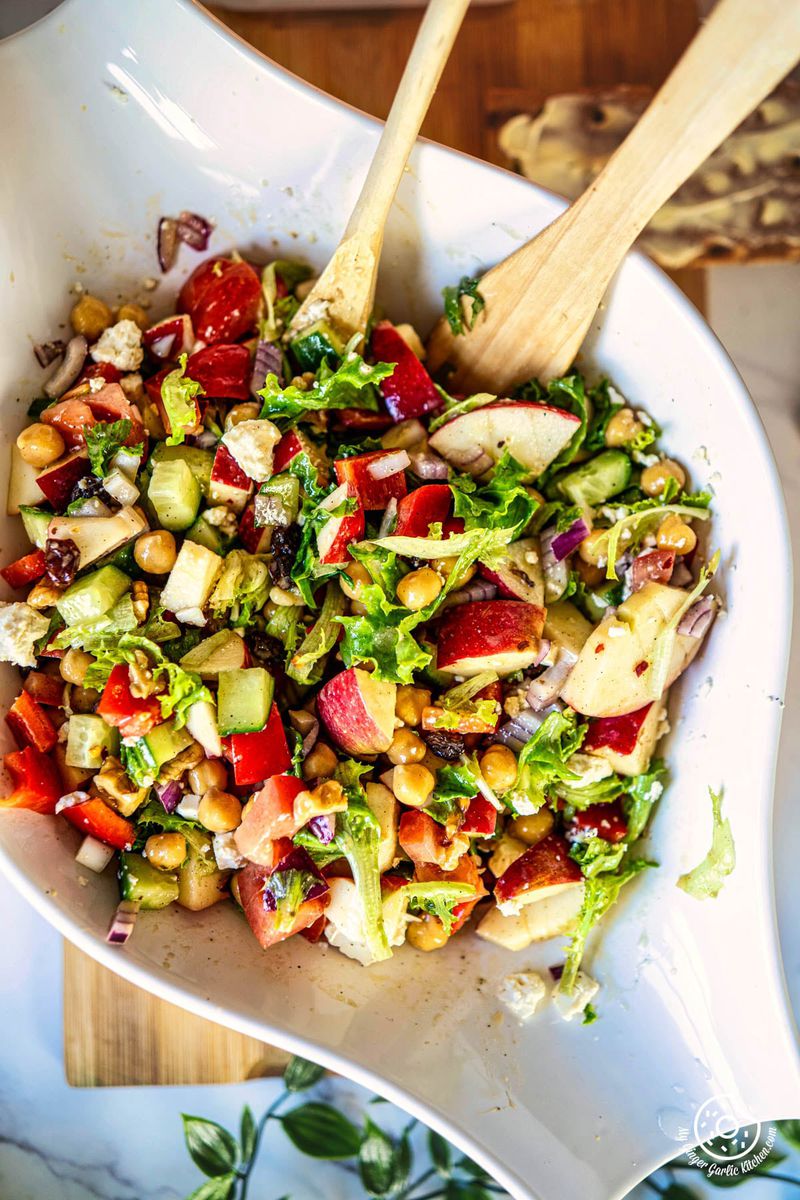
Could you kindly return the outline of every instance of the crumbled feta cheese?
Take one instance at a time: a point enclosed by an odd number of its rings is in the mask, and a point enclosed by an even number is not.
[[[354,881],[343,878],[331,878],[329,882],[331,900],[325,912],[327,920],[325,936],[329,944],[338,949],[346,956],[354,959],[367,966],[376,961],[364,941],[361,900]],[[387,895],[383,902],[383,921],[389,947],[399,946],[404,942],[408,920],[407,911],[407,898],[400,889]]]
[[[497,994],[500,1001],[519,1021],[527,1021],[539,1010],[546,998],[547,986],[542,975],[534,970],[511,974],[502,980]]]
[[[90,350],[93,361],[109,363],[124,372],[139,370],[143,360],[142,331],[134,321],[126,319],[118,322],[104,331],[99,340]]]
[[[274,447],[281,437],[281,433],[271,421],[264,419],[242,421],[224,434],[222,441],[241,469],[252,479],[258,482],[263,482],[271,478]]]
[[[22,667],[32,667],[36,664],[35,643],[46,634],[49,627],[48,618],[25,603],[21,602],[0,602],[0,661],[6,661]]]
[[[177,806],[175,811],[184,818],[191,820],[197,820],[201,796],[187,792]]]
[[[560,990],[560,984],[556,984],[552,993],[553,1001],[559,1014],[564,1020],[569,1021],[583,1013],[584,1008],[592,1001],[599,991],[599,983],[583,971],[578,971],[576,977],[572,992],[568,994]]]
[[[234,838],[234,831],[219,834],[215,834],[212,840],[214,854],[218,868],[222,870],[241,868],[246,864],[246,860],[239,851]]]
[[[570,770],[579,776],[579,780],[571,785],[577,788],[587,786],[599,782],[608,777],[613,773],[610,765],[605,759],[592,755],[577,752],[570,757],[566,764]]]
[[[205,510],[203,515],[209,524],[219,529],[224,533],[230,536],[235,536],[238,530],[238,520],[235,512],[224,505],[218,505]]]
[[[178,622],[203,627],[206,623],[206,619],[202,610],[198,606],[175,611],[175,616]]]

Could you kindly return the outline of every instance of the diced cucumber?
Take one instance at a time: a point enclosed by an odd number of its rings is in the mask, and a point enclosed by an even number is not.
[[[202,513],[194,522],[184,535],[186,540],[196,543],[220,555],[224,556],[233,541],[231,537],[225,536],[219,528],[210,524]]]
[[[148,488],[148,499],[154,510],[161,526],[169,531],[182,531],[190,527],[195,520],[200,506],[201,490],[199,483],[186,462],[182,459],[156,461]]]
[[[176,728],[174,721],[169,721],[157,725],[145,736],[122,748],[123,760],[127,773],[138,786],[146,786],[154,781],[162,767],[191,745],[193,738],[186,727]]]
[[[20,514],[26,534],[33,545],[40,549],[44,549],[47,538],[47,531],[53,514],[35,507],[25,506],[20,506]]]
[[[261,486],[258,496],[270,498],[263,506],[266,518],[258,524],[281,525],[290,525],[296,520],[299,509],[299,478],[286,472],[273,477]]]
[[[179,892],[178,873],[161,871],[148,862],[142,855],[130,852],[123,852],[120,856],[118,875],[122,900],[138,901],[143,909],[162,909],[177,900]]]
[[[131,583],[130,578],[115,566],[107,565],[85,576],[74,583],[61,595],[56,604],[57,609],[67,625],[96,619],[106,614],[117,602],[129,588]]]
[[[110,726],[99,715],[73,713],[69,719],[66,752],[66,762],[69,767],[98,770],[105,754],[116,754],[119,747],[119,737],[118,730]]]
[[[187,652],[180,660],[180,664],[185,670],[197,673],[203,679],[214,679],[222,672],[242,668],[246,657],[246,650],[243,638],[231,630],[221,630],[202,641]]]
[[[317,370],[324,360],[334,368],[344,352],[344,344],[325,321],[319,321],[300,332],[298,336],[290,341],[290,350],[300,372]]]
[[[222,671],[219,676],[219,688],[217,701],[219,733],[223,736],[233,734],[260,731],[265,727],[273,699],[275,683],[274,678],[262,667]]]
[[[185,445],[170,446],[163,442],[158,442],[148,460],[146,471],[151,474],[157,462],[181,460],[186,463],[200,486],[204,498],[208,498],[214,458],[214,451]]]
[[[589,620],[594,623],[600,622],[606,615],[609,608],[620,604],[622,600],[622,585],[617,581],[607,581],[593,589],[586,589],[574,598],[575,603]]]
[[[624,490],[630,482],[632,471],[632,465],[629,456],[621,450],[611,449],[598,455],[558,479],[556,483],[556,489],[561,495],[582,508],[598,506]]]
[[[176,613],[191,609],[202,610],[223,567],[223,559],[211,550],[195,543],[184,541],[161,595],[161,604],[166,610]]]

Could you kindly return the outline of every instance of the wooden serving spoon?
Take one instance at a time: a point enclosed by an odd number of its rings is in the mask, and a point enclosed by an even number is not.
[[[518,384],[535,376],[544,381],[565,373],[571,367],[609,282],[639,233],[668,198],[789,71],[800,56],[800,3],[796,0],[721,0],[632,131],[585,193],[544,231],[484,275],[478,288],[486,303],[470,331],[455,337],[444,318],[436,326],[429,341],[427,366],[433,370],[448,362],[455,368],[447,386],[461,394],[486,389],[505,396]]]
[[[364,332],[373,307],[377,275],[386,222],[409,156],[463,19],[470,0],[430,0],[413,46],[372,162],[339,246],[290,324],[289,336],[293,336],[322,318],[346,341],[356,332]]]

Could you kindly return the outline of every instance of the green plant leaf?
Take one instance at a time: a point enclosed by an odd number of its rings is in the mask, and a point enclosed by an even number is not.
[[[185,1142],[192,1160],[205,1175],[212,1177],[221,1177],[234,1170],[239,1156],[239,1147],[234,1137],[216,1122],[182,1113]]]
[[[784,1139],[790,1145],[795,1148],[800,1149],[800,1120],[785,1120],[776,1122],[776,1126]]]
[[[237,1178],[233,1171],[208,1180],[190,1194],[187,1200],[229,1200],[233,1193]]]
[[[352,1158],[358,1155],[362,1137],[359,1129],[336,1109],[326,1103],[310,1102],[291,1111],[281,1118],[286,1134],[298,1150],[310,1157],[333,1160]]]
[[[402,1172],[399,1168],[395,1144],[388,1135],[367,1118],[365,1122],[364,1135],[360,1148],[358,1158],[359,1175],[366,1191],[373,1197],[387,1197],[395,1194],[406,1180],[398,1178]]]
[[[284,1085],[289,1092],[300,1092],[313,1086],[321,1079],[325,1072],[324,1068],[299,1056],[293,1056],[286,1068],[283,1078]]]
[[[666,1190],[661,1193],[663,1200],[701,1200],[700,1194],[680,1183],[671,1183]]]
[[[456,1167],[477,1179],[491,1180],[491,1176],[478,1164],[466,1156],[461,1156],[456,1162]]]
[[[244,1162],[248,1163],[254,1155],[257,1145],[257,1127],[254,1116],[250,1107],[245,1105],[241,1115],[240,1134],[241,1155]]]
[[[449,1180],[446,1185],[444,1192],[445,1200],[489,1200],[489,1195],[477,1180],[464,1182],[453,1180]]]
[[[438,1174],[443,1178],[448,1179],[452,1173],[452,1154],[450,1145],[442,1136],[429,1129],[428,1134],[428,1147],[431,1160]]]

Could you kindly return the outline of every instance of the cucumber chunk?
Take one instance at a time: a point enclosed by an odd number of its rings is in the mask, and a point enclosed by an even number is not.
[[[177,872],[167,872],[157,869],[140,854],[124,851],[120,856],[118,875],[121,898],[130,901],[138,901],[143,909],[162,909],[178,899],[179,887]]]
[[[106,754],[116,754],[119,747],[119,737],[118,730],[110,726],[98,715],[73,713],[69,720],[66,750],[66,766],[84,769],[98,769],[101,765],[103,758]]]
[[[148,489],[148,499],[156,514],[159,524],[165,529],[176,532],[182,531],[190,527],[197,516],[201,500],[201,488],[195,476],[184,459],[160,460],[154,466]]]
[[[186,727],[176,728],[173,720],[155,726],[147,735],[122,748],[123,763],[130,778],[139,786],[147,786],[155,780],[162,766],[169,762],[192,744],[193,738]]]
[[[290,350],[300,372],[309,371],[316,372],[323,361],[327,361],[329,366],[335,368],[344,351],[344,344],[325,321],[319,321],[300,332],[290,343]]]
[[[40,549],[45,549],[48,528],[53,514],[34,507],[21,505],[19,510],[26,534],[33,545]]]
[[[632,464],[627,454],[620,450],[612,449],[600,454],[558,479],[556,489],[561,495],[582,508],[594,507],[604,503],[610,498],[625,490],[630,481],[632,473]]]
[[[164,442],[158,442],[148,460],[146,471],[151,476],[157,463],[180,460],[187,465],[199,485],[204,498],[208,499],[215,452],[197,447],[181,445],[171,447]]]
[[[224,556],[232,544],[234,539],[226,535],[217,527],[210,524],[202,513],[186,532],[184,536],[184,540],[196,543],[220,555]]]
[[[273,477],[262,485],[258,496],[270,498],[263,505],[264,519],[259,524],[288,526],[297,519],[299,508],[299,478],[286,472]]]
[[[61,595],[56,604],[56,608],[65,622],[69,626],[82,622],[96,619],[106,614],[117,602],[129,588],[131,583],[130,577],[113,565],[107,565],[76,581]]]
[[[259,731],[265,727],[273,700],[275,683],[274,678],[262,667],[222,671],[219,676],[218,707],[218,723],[220,736]]]

